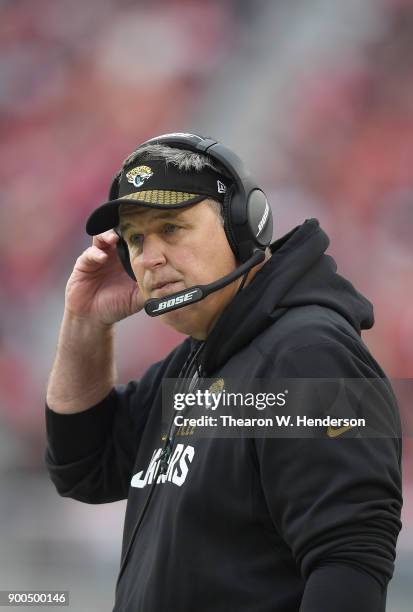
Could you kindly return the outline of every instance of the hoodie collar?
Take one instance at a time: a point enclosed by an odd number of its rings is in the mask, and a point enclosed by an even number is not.
[[[229,358],[280,318],[288,308],[306,305],[315,304],[334,309],[347,319],[359,334],[361,329],[367,329],[373,325],[373,311],[370,302],[355,290],[351,283],[336,273],[336,265],[333,259],[325,253],[330,239],[320,227],[317,219],[310,219],[295,228],[271,245],[272,256],[257,273],[252,280],[231,302],[222,313],[206,341],[202,357],[204,369],[209,373],[224,364]]]

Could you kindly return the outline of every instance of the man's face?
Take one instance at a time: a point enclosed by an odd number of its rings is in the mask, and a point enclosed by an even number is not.
[[[131,265],[144,299],[161,298],[194,285],[207,284],[217,280],[235,269],[236,261],[233,253],[228,243],[222,223],[210,204],[206,200],[198,204],[181,209],[163,210],[124,205],[120,207],[120,229],[129,249]],[[160,315],[162,320],[177,330],[198,339],[206,338],[220,314],[236,293],[240,280],[214,293],[198,303]]]

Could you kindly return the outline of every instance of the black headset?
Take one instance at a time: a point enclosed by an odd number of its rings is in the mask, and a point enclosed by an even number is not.
[[[231,248],[238,262],[245,263],[252,257],[257,250],[262,251],[270,244],[273,232],[272,212],[264,193],[252,179],[240,158],[233,152],[222,144],[213,139],[190,133],[169,133],[152,138],[142,143],[136,150],[150,144],[159,144],[203,154],[208,156],[222,167],[233,183],[226,193],[223,207],[224,219],[224,229]],[[132,279],[136,280],[130,262],[128,246],[120,235],[117,245],[117,249],[120,259],[127,273]],[[110,187],[109,200],[117,199],[119,191],[119,185],[120,171],[114,178]]]

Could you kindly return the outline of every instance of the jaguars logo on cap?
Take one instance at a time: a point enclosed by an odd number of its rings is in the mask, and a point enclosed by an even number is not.
[[[127,180],[131,183],[137,188],[143,185],[143,183],[153,175],[152,169],[149,166],[143,165],[134,168],[127,172],[126,175]]]

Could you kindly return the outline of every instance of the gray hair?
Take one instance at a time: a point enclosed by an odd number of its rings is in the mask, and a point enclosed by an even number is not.
[[[226,174],[212,162],[210,158],[206,155],[183,149],[174,148],[167,145],[153,144],[147,144],[136,150],[125,159],[123,163],[122,168],[134,162],[154,160],[158,159],[165,160],[166,164],[175,166],[181,171],[190,171],[199,172],[208,167],[222,174]],[[207,202],[219,217],[220,222],[224,225],[224,217],[222,204],[216,200],[208,197]]]
[[[138,160],[144,161],[152,159],[160,159],[165,160],[167,165],[174,165],[181,171],[190,171],[201,172],[203,168],[208,167],[222,174],[222,170],[215,165],[207,155],[183,149],[172,148],[171,146],[156,144],[149,144],[140,148],[127,157],[123,163],[123,167]]]

